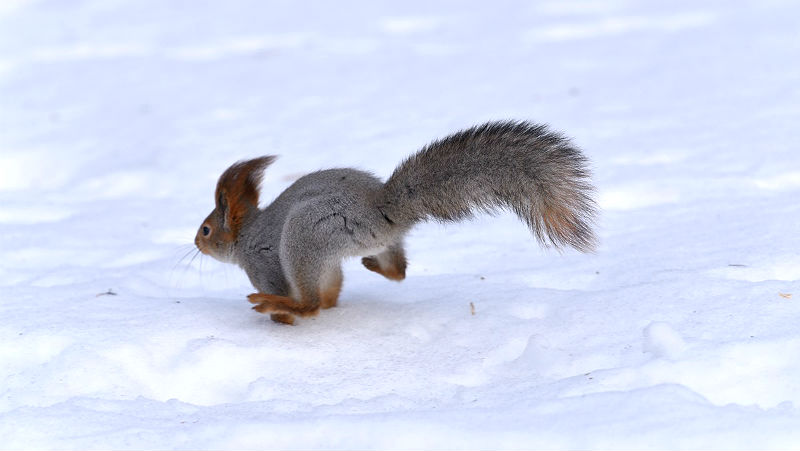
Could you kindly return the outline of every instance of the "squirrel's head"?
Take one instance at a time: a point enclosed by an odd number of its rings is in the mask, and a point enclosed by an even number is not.
[[[258,209],[259,193],[259,187],[263,174],[263,170],[275,160],[276,156],[266,156],[258,158],[235,163],[220,176],[215,193],[215,208],[202,223],[196,235],[195,244],[201,252],[223,262],[232,262],[235,245],[242,227]]]

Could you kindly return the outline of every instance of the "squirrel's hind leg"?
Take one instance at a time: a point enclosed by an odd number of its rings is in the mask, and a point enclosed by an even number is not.
[[[340,265],[336,265],[331,271],[330,269],[323,279],[323,282],[320,287],[320,292],[321,308],[326,309],[332,308],[337,306],[338,298],[341,291],[343,280],[342,270]]]
[[[402,243],[398,242],[388,247],[382,252],[376,255],[364,257],[362,259],[362,264],[369,270],[378,273],[391,280],[402,281],[405,277],[407,262]]]

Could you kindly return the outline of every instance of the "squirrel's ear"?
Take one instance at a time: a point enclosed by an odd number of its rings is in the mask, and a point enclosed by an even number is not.
[[[259,188],[263,175],[263,170],[275,160],[276,156],[266,156],[258,158],[235,163],[222,174],[217,184],[216,191],[216,208],[223,215],[224,221],[223,226],[232,232],[236,234],[245,216],[250,210],[257,208],[259,199]]]

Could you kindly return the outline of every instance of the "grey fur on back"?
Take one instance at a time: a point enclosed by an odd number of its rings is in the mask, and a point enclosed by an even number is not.
[[[582,251],[593,250],[596,240],[592,228],[596,210],[591,195],[593,190],[586,158],[568,139],[542,125],[513,121],[488,123],[470,128],[433,142],[405,160],[393,173],[384,186],[381,209],[388,218],[397,223],[413,223],[430,218],[442,221],[458,221],[471,216],[477,211],[492,213],[498,209],[510,209],[524,221],[542,244],[558,247],[568,245]]]

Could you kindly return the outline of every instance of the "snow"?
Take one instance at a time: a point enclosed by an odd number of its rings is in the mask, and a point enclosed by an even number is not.
[[[0,10],[0,448],[12,449],[583,448],[788,449],[800,446],[800,218],[797,126],[800,120],[800,6],[790,1],[677,1],[323,2],[36,1],[4,0]],[[600,249],[592,255],[544,250],[511,214],[453,225],[421,224],[408,239],[409,272],[404,283],[392,283],[348,261],[340,306],[290,328],[251,311],[245,297],[253,290],[239,268],[192,255],[195,229],[212,208],[215,179],[233,161],[266,154],[282,155],[266,174],[262,195],[267,202],[302,174],[326,167],[358,167],[386,177],[403,158],[431,140],[482,121],[509,118],[546,122],[570,135],[592,161],[600,207]]]
[[[644,337],[643,344],[643,352],[650,353],[657,357],[673,360],[677,360],[686,349],[686,344],[682,337],[666,322],[653,322],[646,327],[643,332]]]

